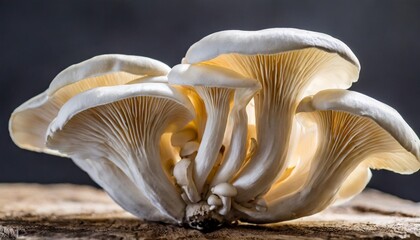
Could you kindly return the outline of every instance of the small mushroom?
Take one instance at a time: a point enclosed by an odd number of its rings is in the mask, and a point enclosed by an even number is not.
[[[187,128],[175,133],[171,136],[171,142],[172,146],[179,147],[183,147],[186,143],[196,139],[197,137],[197,132],[193,129],[191,128]]]
[[[257,211],[260,212],[266,212],[267,210],[267,202],[262,198],[258,198],[255,202],[255,206]]]
[[[219,67],[182,64],[179,64],[170,71],[168,78],[170,83],[193,87],[204,102],[206,112],[207,116],[207,120],[200,146],[195,159],[194,172],[194,178],[198,191],[202,192],[205,182],[217,160],[218,154],[221,148],[231,104],[234,99],[238,109],[243,109],[244,115],[246,105],[252,96],[259,87],[259,83],[254,80],[245,78],[236,73]],[[246,136],[247,128],[241,128],[237,131],[244,131]],[[241,143],[231,147],[242,148]],[[237,98],[238,95],[243,97],[248,95],[248,98]]]
[[[372,173],[370,169],[366,164],[362,162],[356,168],[344,181],[338,192],[335,197],[334,201],[334,205],[339,205],[348,201],[363,191],[366,187],[372,177]]]
[[[332,88],[348,88],[358,78],[360,66],[356,57],[344,43],[328,35],[303,30],[282,28],[257,31],[239,31],[235,30],[216,32],[193,44],[185,55],[185,63],[203,66],[216,66],[233,71],[247,78],[256,79],[261,83],[262,89],[254,96],[255,108],[256,131],[258,146],[254,155],[233,181],[233,185],[238,189],[238,194],[234,199],[239,202],[245,202],[267,192],[271,185],[283,172],[287,167],[288,153],[296,108],[303,97],[313,94],[321,90]]]
[[[180,155],[182,158],[187,157],[195,153],[199,148],[200,144],[196,141],[192,141],[188,142],[181,148]]]
[[[12,113],[9,124],[10,135],[15,143],[22,148],[71,158],[79,167],[85,171],[123,208],[141,219],[189,226],[201,230],[208,231],[230,222],[239,220],[251,223],[270,223],[298,218],[316,213],[333,204],[338,204],[351,198],[363,190],[371,178],[371,169],[385,169],[404,174],[420,170],[420,140],[400,115],[391,107],[359,93],[344,90],[357,80],[360,69],[359,61],[344,43],[325,34],[295,29],[267,29],[259,31],[222,31],[208,36],[191,46],[180,64],[171,69],[163,63],[149,58],[121,55],[102,55],[72,66],[59,73],[46,91],[23,104]]]
[[[304,184],[291,194],[285,195],[279,195],[276,189],[268,193],[266,197],[269,201],[267,213],[262,214],[244,209],[239,209],[247,216],[243,218],[250,222],[261,223],[275,222],[292,219],[313,214],[324,209],[334,202],[344,183],[360,165],[362,173],[364,168],[385,169],[404,174],[412,173],[420,169],[420,141],[416,134],[395,110],[387,105],[360,93],[336,89],[338,90],[325,90],[302,100],[298,108],[299,116],[299,121],[308,121],[316,124],[318,142],[316,151],[312,157],[308,171],[299,170],[304,173],[291,176],[290,183],[298,179],[304,178]],[[369,173],[365,171],[365,175],[359,183],[352,179],[348,179],[355,184],[352,192],[348,186],[346,198],[359,191],[369,177]],[[282,186],[287,187],[287,183]]]
[[[183,158],[178,162],[176,164],[173,171],[173,175],[175,178],[178,185],[182,188],[188,199],[190,203],[197,203],[201,199],[200,195],[197,190],[195,184],[193,180],[193,168],[192,164],[193,164],[191,160],[187,158]]]
[[[232,185],[228,183],[220,183],[211,189],[211,192],[216,195],[219,196],[222,202],[222,208],[217,212],[222,215],[226,215],[229,213],[231,206],[231,198],[236,196],[237,192],[236,188]]]
[[[223,205],[222,200],[217,196],[213,194],[212,194],[208,197],[207,202],[207,203],[210,207],[210,210],[212,210],[216,209],[221,206]]]
[[[89,159],[93,161],[99,161],[103,159],[107,159],[120,168],[145,195],[154,207],[163,213],[171,217],[174,221],[181,222],[184,215],[184,210],[185,205],[179,193],[165,172],[161,164],[160,151],[160,138],[164,132],[177,130],[193,119],[194,111],[188,99],[175,89],[164,83],[144,83],[138,84],[96,88],[77,95],[65,103],[54,120],[49,127],[47,137],[47,147],[75,159]],[[123,188],[119,194],[125,194]]]

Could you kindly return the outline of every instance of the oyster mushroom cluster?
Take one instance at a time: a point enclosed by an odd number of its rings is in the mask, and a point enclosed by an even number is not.
[[[141,219],[189,226],[201,230],[210,230],[239,220],[251,223],[270,223],[294,219],[316,213],[332,205],[349,199],[362,191],[371,178],[371,169],[384,169],[403,174],[411,174],[420,169],[420,139],[395,109],[364,94],[346,90],[358,79],[360,68],[359,60],[344,43],[328,35],[296,29],[275,28],[258,31],[222,31],[210,35],[192,45],[180,64],[171,68],[159,61],[144,57],[112,54],[98,56],[71,66],[57,75],[47,90],[24,103],[13,112],[9,126],[11,138],[21,148],[70,158],[107,192],[121,207]]]

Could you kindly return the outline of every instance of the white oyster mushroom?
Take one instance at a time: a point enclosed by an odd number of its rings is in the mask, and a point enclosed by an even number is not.
[[[317,126],[317,134],[318,140],[317,149],[311,161],[304,184],[296,191],[291,194],[278,196],[275,190],[268,193],[265,198],[269,199],[267,212],[263,214],[243,208],[237,209],[246,214],[242,218],[246,221],[258,223],[275,222],[297,218],[313,214],[326,208],[333,202],[342,188],[344,182],[360,164],[363,172],[363,168],[384,169],[403,174],[412,173],[420,169],[420,140],[414,132],[399,114],[392,108],[387,105],[362,94],[345,90],[324,90],[313,96],[305,98],[298,107],[299,117],[303,121],[313,121]],[[351,188],[357,192],[366,183],[365,179],[369,177],[369,173],[365,172],[366,177],[362,178],[360,183],[355,182],[355,187],[348,186],[348,193],[344,192],[344,198],[348,194],[352,194]],[[301,179],[301,175],[296,175]]]
[[[193,180],[193,164],[191,160],[187,158],[183,158],[178,162],[176,164],[173,171],[173,174],[175,178],[178,185],[182,188],[184,193],[185,193],[188,200],[187,202],[193,203],[197,203],[201,199],[200,195],[197,190],[197,189]]]
[[[163,168],[160,155],[160,138],[164,132],[179,129],[194,118],[194,111],[188,99],[173,88],[164,83],[145,83],[139,84],[95,88],[77,95],[71,99],[63,106],[54,120],[49,126],[46,146],[68,156],[79,160],[88,159],[94,161],[109,160],[123,172],[144,194],[153,206],[162,213],[171,217],[171,220],[181,223],[184,215],[185,204],[176,188]],[[120,194],[124,194],[125,189],[120,189]]]
[[[294,129],[298,129],[299,133],[296,134],[297,147],[294,149],[290,149],[291,153],[289,157],[293,160],[289,162],[288,167],[278,180],[272,186],[269,192],[263,197],[268,201],[291,194],[301,189],[307,179],[313,157],[317,149],[318,143],[316,124],[311,121],[303,121],[301,116],[297,116],[300,121],[296,121]],[[362,192],[370,180],[372,175],[371,170],[362,163],[346,178],[336,196],[334,204],[341,204],[349,200],[353,197]]]
[[[211,191],[215,195],[219,196],[222,202],[222,207],[219,211],[218,209],[219,214],[223,215],[227,215],[229,212],[231,208],[232,197],[236,197],[237,191],[235,187],[228,183],[221,183],[212,188]]]
[[[296,121],[293,129],[298,132],[292,135],[295,139],[290,141],[298,141],[294,144],[295,148],[288,150],[292,153],[289,156],[290,159],[288,167],[278,180],[272,186],[270,190],[266,195],[267,201],[288,195],[299,190],[306,181],[311,164],[310,164],[316,151],[318,143],[316,124],[310,121],[303,121],[301,117],[297,116],[300,121]],[[349,200],[363,190],[371,179],[372,174],[369,168],[362,162],[346,179],[340,189],[336,196],[334,204],[340,204]]]
[[[235,30],[218,32],[210,35],[192,45],[185,56],[185,63],[203,66],[216,66],[233,71],[245,77],[258,80],[263,88],[254,97],[257,142],[258,146],[255,153],[233,182],[238,191],[235,201],[246,202],[265,194],[273,183],[283,172],[287,165],[287,156],[290,145],[291,131],[297,105],[302,98],[322,90],[332,88],[348,88],[358,78],[360,66],[356,57],[344,43],[330,36],[319,33],[295,29],[284,29],[279,28],[257,31],[239,31]]]
[[[222,68],[214,66],[203,66],[197,65],[179,64],[172,69],[168,75],[169,83],[190,86],[194,88],[203,100],[207,116],[207,121],[199,149],[195,158],[194,171],[194,180],[198,191],[201,193],[208,177],[217,161],[220,150],[222,147],[222,143],[232,102],[234,103],[235,112],[242,112],[242,114],[237,113],[239,118],[244,116],[244,120],[238,120],[238,122],[242,122],[246,124],[235,130],[243,132],[238,143],[233,148],[243,149],[244,154],[246,150],[244,146],[246,143],[247,130],[246,125],[247,121],[245,108],[251,97],[259,87],[259,83],[255,80],[246,78],[232,71]],[[243,158],[236,158],[235,161],[241,162]]]
[[[207,202],[207,203],[210,207],[210,210],[212,210],[216,209],[221,206],[223,205],[222,200],[216,195],[212,194],[208,197]]]
[[[49,124],[56,116],[62,105],[77,94],[96,87],[118,85],[125,84],[138,78],[165,75],[169,72],[170,68],[162,62],[152,59],[144,57],[115,54],[97,56],[80,63],[71,66],[62,71],[55,77],[46,91],[34,97],[21,105],[13,112],[9,122],[9,130],[11,137],[15,144],[24,149],[58,155],[60,154],[45,147],[45,135]]]
[[[342,42],[325,34],[289,28],[277,28],[258,31],[224,31],[211,34],[191,46],[182,62],[171,69],[163,63],[149,58],[114,54],[98,56],[67,68],[54,79],[46,91],[24,103],[12,113],[9,123],[10,138],[21,148],[70,158],[107,192],[117,204],[140,219],[189,226],[196,229],[207,231],[238,221],[253,223],[271,223],[289,220],[314,214],[333,204],[339,204],[362,192],[372,176],[370,169],[386,169],[405,175],[420,170],[420,139],[395,109],[360,93],[344,90],[357,80],[361,66],[350,49]]]

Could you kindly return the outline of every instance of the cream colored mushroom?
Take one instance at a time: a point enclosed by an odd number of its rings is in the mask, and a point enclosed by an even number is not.
[[[248,163],[237,176],[233,183],[239,192],[235,199],[239,202],[246,202],[263,195],[267,192],[271,185],[283,172],[287,165],[287,157],[296,107],[302,98],[327,88],[348,88],[358,77],[360,66],[358,60],[347,46],[339,40],[324,34],[295,29],[268,29],[259,31],[224,31],[211,34],[191,46],[186,55],[185,62],[194,65],[216,66],[234,71],[242,76],[258,80],[263,87],[254,98],[255,105],[256,131],[258,146],[254,155]]]
[[[416,134],[396,111],[387,105],[362,94],[344,90],[324,90],[313,96],[303,99],[298,108],[300,121],[309,121],[315,123],[317,127],[317,149],[311,160],[309,168],[305,175],[299,174],[291,177],[290,182],[299,178],[305,179],[303,185],[291,194],[279,195],[275,190],[269,192],[265,198],[268,199],[268,211],[263,214],[238,206],[238,211],[244,213],[243,219],[250,222],[262,223],[275,222],[297,218],[313,214],[326,208],[335,200],[344,182],[361,163],[361,168],[385,169],[404,174],[412,173],[420,169],[420,141]],[[355,190],[360,189],[360,184],[356,184]],[[362,186],[367,183],[362,179]]]
[[[231,207],[232,197],[236,197],[237,191],[235,187],[228,183],[221,183],[211,188],[211,192],[216,195],[220,198],[222,202],[222,206],[220,210],[218,210],[219,214],[223,215],[227,215],[230,211]]]
[[[216,209],[221,206],[223,205],[222,201],[217,195],[211,194],[207,199],[207,203],[210,207],[210,210],[212,210]]]
[[[184,215],[185,204],[170,178],[163,169],[160,156],[160,138],[164,132],[179,129],[193,119],[194,111],[188,99],[173,88],[164,83],[143,83],[139,84],[95,88],[77,95],[65,103],[54,120],[49,127],[47,137],[47,147],[75,159],[98,161],[107,159],[117,166],[144,194],[153,206],[162,213],[169,216],[171,220],[181,223]],[[125,195],[124,189],[119,189],[119,194]],[[149,219],[147,215],[143,218]]]

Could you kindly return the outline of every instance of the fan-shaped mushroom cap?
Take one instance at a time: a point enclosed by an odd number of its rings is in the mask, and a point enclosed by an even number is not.
[[[153,206],[163,213],[172,217],[174,221],[181,222],[184,212],[184,203],[172,181],[162,167],[159,148],[161,136],[166,131],[172,131],[179,129],[194,118],[194,110],[189,100],[174,88],[162,83],[141,83],[143,84],[124,85],[108,87],[100,87],[78,94],[63,105],[54,121],[49,126],[47,138],[47,147],[73,158],[82,160],[87,159],[94,161],[101,161],[101,159],[107,159],[117,166],[137,187],[149,200]],[[125,194],[125,189],[121,189],[120,194]]]
[[[237,192],[236,188],[230,184],[228,183],[221,183],[212,188],[212,192],[217,195],[220,196],[228,197],[232,197],[236,196]]]
[[[212,34],[195,43],[188,51],[185,58],[185,63],[216,66],[228,69],[249,78],[259,80],[263,88],[254,97],[255,106],[256,128],[258,147],[253,157],[237,176],[233,183],[238,189],[238,196],[234,199],[239,202],[245,202],[265,193],[273,182],[285,169],[290,136],[296,107],[302,98],[322,90],[332,88],[348,88],[358,77],[360,65],[356,57],[344,43],[330,36],[319,33],[295,29],[285,29],[278,28],[258,31],[223,31]]]
[[[156,76],[165,75],[169,72],[170,68],[163,63],[149,58],[143,57],[114,54],[97,56],[80,63],[71,66],[64,70],[55,77],[47,90],[24,103],[13,112],[9,122],[9,129],[11,137],[15,144],[22,148],[34,151],[60,155],[60,154],[45,147],[45,136],[47,128],[50,123],[56,116],[61,106],[71,98],[77,94],[96,87],[118,85],[124,84],[144,76]]]
[[[360,64],[357,58],[351,50],[342,42],[326,34],[304,30],[289,28],[274,28],[254,31],[228,30],[214,33],[207,36],[198,42],[191,46],[187,53],[183,63],[189,63],[193,64],[213,59],[223,54],[236,53],[248,55],[270,54],[284,52],[313,47],[325,49],[327,51],[336,52],[348,60],[352,62],[360,69]]]
[[[397,111],[387,105],[360,93],[338,89],[321,91],[315,95],[303,99],[298,108],[298,117],[304,121],[311,121],[317,125],[317,150],[308,164],[309,168],[306,174],[291,175],[289,181],[292,185],[293,180],[305,179],[299,190],[287,195],[280,195],[274,190],[269,192],[266,197],[268,201],[268,214],[264,215],[241,209],[248,215],[244,218],[253,222],[274,222],[296,218],[313,214],[322,210],[337,200],[348,198],[360,192],[370,179],[370,173],[368,168],[379,169],[385,169],[404,174],[412,173],[420,169],[420,158],[419,154],[420,140],[414,132]],[[285,183],[280,187],[289,187]]]

